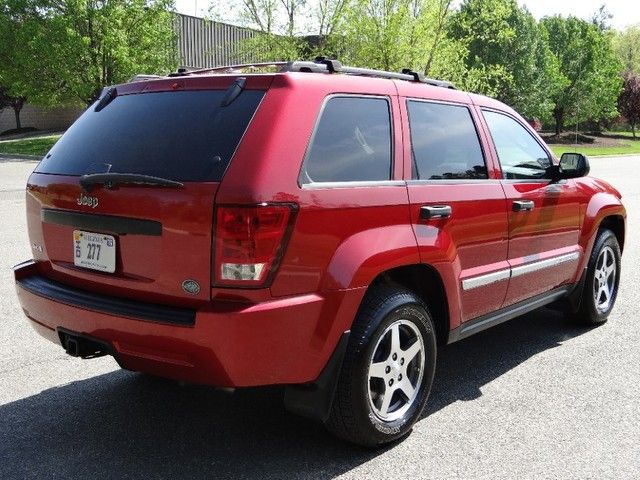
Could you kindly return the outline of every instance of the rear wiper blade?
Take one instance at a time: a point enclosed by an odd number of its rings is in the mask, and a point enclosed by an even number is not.
[[[81,176],[79,182],[83,189],[88,192],[96,185],[103,185],[107,188],[113,188],[119,184],[128,184],[145,185],[180,188],[184,186],[183,183],[168,179],[148,175],[131,173],[114,173],[104,173],[88,174]]]
[[[229,105],[238,98],[245,88],[247,79],[244,77],[238,77],[226,91],[224,96],[220,104],[221,107],[225,107]]]

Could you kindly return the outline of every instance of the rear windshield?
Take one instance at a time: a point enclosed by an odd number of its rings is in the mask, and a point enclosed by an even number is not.
[[[220,103],[226,92],[222,90],[210,91],[190,91],[149,93],[118,96],[97,113],[92,106],[71,126],[37,167],[36,172],[49,174],[76,175],[111,172],[144,174],[180,181],[220,181],[238,145],[265,92],[250,90],[243,91],[231,104],[221,108]]]

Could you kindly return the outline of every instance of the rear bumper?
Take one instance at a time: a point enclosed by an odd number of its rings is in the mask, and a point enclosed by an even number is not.
[[[60,344],[59,328],[97,339],[111,346],[111,351],[121,367],[185,381],[228,387],[306,383],[316,380],[333,352],[343,332],[349,329],[365,290],[355,289],[289,297],[256,304],[229,302],[214,302],[198,310],[179,309],[157,305],[142,304],[110,297],[105,297],[65,286],[41,276],[32,261],[14,267],[17,294],[24,312],[37,332],[53,342]]]

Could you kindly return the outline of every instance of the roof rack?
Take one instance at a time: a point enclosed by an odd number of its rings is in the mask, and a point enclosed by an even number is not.
[[[286,66],[286,71],[293,71],[323,73],[339,73],[374,77],[410,81],[423,83],[444,88],[455,89],[455,86],[449,82],[428,78],[421,74],[408,69],[403,69],[400,73],[394,72],[356,67],[344,66],[337,60],[324,57],[316,57],[315,61],[303,61],[289,62]]]
[[[176,72],[169,74],[170,77],[194,75],[200,74],[217,72],[224,73],[232,73],[237,70],[243,69],[254,68],[275,67],[279,68],[279,72],[295,72],[326,73],[330,74],[337,73],[408,81],[417,82],[450,89],[455,89],[455,86],[450,82],[428,78],[420,73],[407,69],[403,69],[400,73],[364,68],[345,66],[337,60],[324,57],[316,57],[315,61],[298,61],[286,62],[282,61],[272,62],[251,63],[191,70],[182,68]]]
[[[293,62],[279,61],[274,62],[263,62],[242,64],[203,68],[199,69],[180,68],[175,72],[168,74],[169,77],[187,76],[195,74],[201,74],[215,72],[228,73],[232,73],[236,70],[247,68],[253,68],[257,69],[267,67],[279,67],[283,72],[282,68]]]
[[[163,78],[162,76],[153,74],[136,74],[127,82],[129,83],[133,83],[143,81],[159,79]]]

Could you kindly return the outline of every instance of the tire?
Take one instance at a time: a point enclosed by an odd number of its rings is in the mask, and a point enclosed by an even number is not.
[[[603,229],[598,232],[587,268],[586,276],[578,311],[571,317],[574,321],[587,325],[597,325],[605,323],[615,303],[617,297],[621,270],[621,252],[616,236],[611,230]]]
[[[422,413],[430,392],[435,369],[436,355],[436,334],[431,316],[426,306],[415,294],[399,287],[377,286],[367,292],[354,322],[330,414],[325,424],[329,431],[341,438],[361,446],[374,447],[394,441],[408,434]]]

